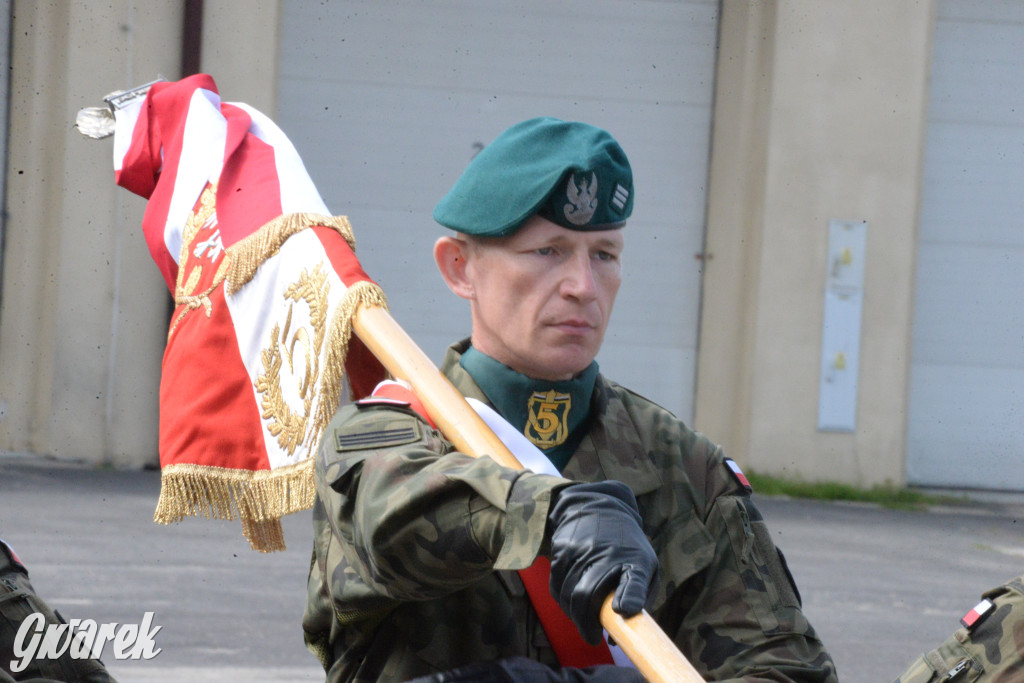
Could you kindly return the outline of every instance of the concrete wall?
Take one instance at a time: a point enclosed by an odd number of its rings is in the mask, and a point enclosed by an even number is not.
[[[747,466],[762,472],[867,485],[888,482],[902,485],[917,223],[934,9],[932,2],[908,3],[780,0],[762,3],[723,3],[711,171],[705,281],[695,423]],[[817,422],[828,225],[830,219],[864,220],[868,223],[856,430],[851,433],[819,432]]]
[[[203,0],[201,70],[214,76],[224,101],[237,101],[249,104],[272,118],[276,117],[277,96],[280,0]],[[325,46],[325,53],[329,51],[329,46]]]
[[[12,29],[11,102],[4,268],[0,302],[0,450],[31,453],[124,466],[139,466],[157,463],[158,388],[160,364],[166,335],[170,296],[148,254],[140,229],[144,200],[113,185],[112,142],[84,139],[72,126],[79,108],[101,105],[104,95],[157,78],[178,79],[181,62],[183,15],[182,4],[118,0],[102,3],[15,1]],[[226,99],[249,101],[274,113],[278,2],[244,3],[214,0],[204,3],[203,69],[219,73]]]
[[[170,5],[116,0],[107,3],[15,2],[12,29],[13,47],[5,254],[0,333],[0,448],[120,464],[142,464],[156,460],[157,375],[163,344],[168,295],[154,269],[146,267],[149,257],[138,228],[144,203],[113,185],[111,144],[84,139],[72,126],[79,108],[98,105],[106,93],[150,80],[159,72],[174,77],[180,60],[180,10]]]

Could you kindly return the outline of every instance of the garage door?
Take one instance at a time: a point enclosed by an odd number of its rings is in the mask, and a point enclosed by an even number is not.
[[[1014,1],[940,1],[935,38],[919,244],[908,432],[907,476],[910,484],[1024,491],[1024,223],[1024,5]]]
[[[352,219],[360,260],[388,294],[393,315],[432,358],[439,361],[449,343],[469,333],[468,307],[445,288],[430,255],[433,242],[443,232],[431,219],[432,208],[478,151],[508,125],[540,114],[587,122],[606,128],[621,142],[635,168],[636,206],[627,233],[624,282],[600,360],[603,372],[691,419],[701,275],[695,255],[702,251],[718,3],[712,0],[684,2],[597,0],[507,2],[441,1],[300,2],[286,0],[283,4],[278,122],[295,142],[330,209]]]

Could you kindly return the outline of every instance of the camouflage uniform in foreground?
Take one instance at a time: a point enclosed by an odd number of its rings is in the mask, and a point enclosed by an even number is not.
[[[959,629],[936,649],[924,654],[897,679],[895,683],[930,683],[942,681],[953,683],[1016,683],[1024,680],[1024,576],[1020,576],[999,587],[984,593],[982,597],[992,603],[992,607],[973,624]]]
[[[21,660],[15,654],[17,635],[24,620],[34,613],[42,614],[44,620],[42,628],[52,624],[65,624],[65,620],[37,595],[29,579],[28,571],[6,543],[0,538],[0,683],[8,683],[16,680],[31,683],[51,683],[64,682],[87,683],[113,683],[113,679],[99,660],[88,658],[74,659],[68,649],[57,659],[33,658],[24,670],[13,675],[10,667],[12,660]],[[21,647],[27,647],[30,642],[22,642]]]
[[[325,432],[316,466],[318,500],[314,509],[315,544],[303,624],[308,647],[322,659],[330,681],[400,681],[476,662],[524,656],[555,668],[559,665],[517,574],[511,571],[529,566],[538,553],[546,553],[545,523],[552,494],[569,482],[560,478],[507,470],[487,458],[475,459],[452,451],[451,445],[413,413],[394,408],[347,406],[339,411]],[[746,677],[767,681],[836,681],[833,662],[801,611],[799,598],[788,571],[748,493],[727,467],[721,450],[658,406],[599,376],[593,393],[590,428],[563,473],[567,479],[590,482],[614,478],[627,484],[635,492],[647,534],[660,560],[660,582],[649,611],[699,671],[712,681]],[[466,342],[450,350],[442,370],[465,395],[487,400],[457,360]]]

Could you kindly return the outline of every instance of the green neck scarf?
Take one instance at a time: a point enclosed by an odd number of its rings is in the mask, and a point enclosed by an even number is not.
[[[590,401],[598,371],[597,362],[593,362],[577,376],[569,380],[553,381],[534,379],[515,371],[471,346],[461,356],[460,363],[503,417],[542,450],[561,473],[585,432],[585,423],[589,413]]]

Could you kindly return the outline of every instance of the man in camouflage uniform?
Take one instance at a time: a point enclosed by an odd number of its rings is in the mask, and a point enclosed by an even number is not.
[[[961,620],[962,627],[937,648],[924,654],[897,679],[895,683],[935,683],[948,681],[952,683],[1015,683],[1024,680],[1024,576],[1019,576],[1004,584],[983,594],[982,601]]]
[[[53,624],[65,624],[64,619],[36,594],[29,580],[28,571],[8,544],[0,538],[0,683],[9,683],[16,680],[28,683],[115,683],[103,665],[98,659],[72,657],[70,648],[66,649],[58,659],[33,658],[23,670],[13,674],[11,667],[11,661],[20,661],[21,657],[15,656],[18,632],[26,618],[35,613],[43,615],[42,629]],[[27,647],[29,643],[20,643],[21,648]]]
[[[326,430],[316,464],[317,501],[314,508],[314,551],[303,623],[307,645],[322,660],[330,681],[411,680],[638,680],[635,670],[610,666],[563,667],[556,652],[566,629],[546,631],[518,573],[540,557],[551,557],[550,592],[590,645],[601,641],[598,611],[603,598],[615,590],[614,610],[629,616],[645,607],[707,680],[836,681],[833,662],[801,611],[799,595],[739,472],[718,447],[661,408],[599,374],[595,360],[620,281],[624,224],[633,204],[632,174],[624,153],[609,133],[591,126],[545,118],[514,125],[482,151],[434,211],[435,220],[456,233],[439,239],[433,253],[448,287],[471,303],[472,338],[451,346],[441,370],[464,395],[487,403],[542,450],[560,475],[518,472],[458,452],[407,403],[372,398],[340,409]]]

